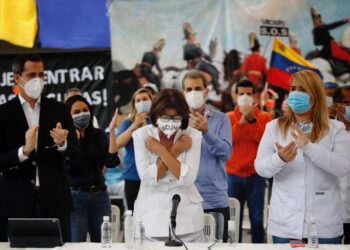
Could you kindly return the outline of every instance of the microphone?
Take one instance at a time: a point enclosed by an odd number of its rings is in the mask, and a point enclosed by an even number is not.
[[[175,235],[176,221],[177,209],[179,204],[181,200],[180,196],[177,194],[175,194],[172,199],[172,208],[170,216],[171,224],[171,226],[169,226],[169,235],[168,240],[169,241],[165,242],[165,246],[170,246],[172,247],[181,246],[183,245],[181,239],[177,237],[176,233]],[[175,237],[175,238],[179,240],[179,241],[172,239],[172,233]]]
[[[179,204],[181,200],[180,196],[177,194],[175,194],[172,199],[172,209],[170,217],[171,221],[171,225],[174,229],[176,227],[176,223],[177,209]]]

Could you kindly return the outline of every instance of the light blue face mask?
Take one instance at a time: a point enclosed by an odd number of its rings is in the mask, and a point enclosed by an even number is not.
[[[309,102],[310,96],[306,93],[298,91],[292,91],[291,93],[290,91],[287,101],[290,108],[291,108],[293,112],[298,114],[302,114],[308,111],[310,107],[310,103]]]
[[[149,100],[145,101],[143,101],[136,103],[135,104],[135,108],[138,114],[139,113],[148,113],[150,111],[152,102]]]
[[[350,106],[346,106],[345,108],[345,112],[344,116],[347,121],[350,122]]]

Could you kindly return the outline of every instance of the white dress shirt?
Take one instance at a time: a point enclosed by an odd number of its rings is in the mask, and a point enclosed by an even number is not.
[[[156,154],[148,151],[145,146],[145,142],[149,136],[153,136],[156,140],[160,140],[157,128],[152,125],[148,125],[136,130],[133,134],[135,153],[135,158],[137,169],[141,182],[140,189],[134,207],[134,217],[136,221],[141,220],[145,227],[145,233],[147,237],[168,237],[169,220],[172,207],[172,198],[174,194],[179,194],[181,198],[177,213],[177,220],[176,234],[181,235],[195,233],[203,230],[203,219],[204,217],[202,203],[203,199],[194,185],[198,172],[200,160],[201,142],[202,136],[201,132],[190,127],[184,131],[177,131],[174,141],[176,141],[184,132],[192,138],[192,147],[177,158],[181,164],[180,178],[178,179],[168,171],[157,181],[157,167],[156,163],[158,158]]]
[[[18,96],[24,112],[27,122],[29,128],[30,128],[36,125],[39,125],[40,112],[41,96],[38,99],[35,103],[35,105],[33,109],[28,102],[19,94]],[[22,162],[30,158],[23,154],[23,147],[25,146],[23,146],[19,148],[18,153],[18,157],[20,162]],[[65,140],[64,146],[63,144],[60,148],[57,144],[57,150],[61,151],[65,151],[67,147],[67,143]],[[37,188],[40,185],[39,178],[38,168],[37,167],[36,174],[36,184]],[[35,150],[37,150],[37,140],[38,136],[36,134],[36,143]]]

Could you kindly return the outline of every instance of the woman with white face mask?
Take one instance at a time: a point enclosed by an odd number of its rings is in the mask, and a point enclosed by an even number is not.
[[[150,123],[149,118],[149,113],[153,97],[147,89],[141,88],[134,93],[131,102],[132,106],[130,115],[124,120],[122,122],[116,132],[117,138],[117,142],[118,148],[125,147],[123,158],[123,176],[125,183],[125,195],[127,203],[128,210],[133,210],[135,201],[140,187],[140,179],[137,172],[134,153],[134,145],[132,137],[132,132],[143,126]]]
[[[321,79],[315,72],[303,70],[294,74],[291,79],[288,101],[289,108],[285,116],[268,123],[260,144],[255,164],[256,172],[263,177],[274,178],[269,212],[268,233],[272,235],[274,243],[288,243],[292,239],[309,239],[311,225],[316,223],[318,243],[323,244],[340,244],[343,231],[342,216],[342,204],[339,187],[338,177],[350,174],[350,134],[345,130],[345,126],[340,122],[329,118],[325,92]]]
[[[72,242],[86,242],[87,232],[89,233],[91,242],[101,242],[101,225],[103,221],[103,216],[110,216],[111,212],[111,205],[109,196],[106,190],[106,186],[104,182],[103,171],[104,166],[112,168],[119,164],[115,134],[110,132],[109,141],[103,130],[94,128],[92,124],[92,108],[84,97],[77,95],[67,99],[66,104],[71,114],[78,136],[81,154],[77,163],[73,164],[67,160],[68,172],[74,206],[74,210],[71,214],[71,236]],[[110,124],[109,129],[113,129],[117,115],[117,111]]]
[[[189,120],[189,107],[182,93],[174,89],[164,89],[154,98],[150,112],[150,117],[152,124],[141,128],[133,133],[135,152],[136,165],[141,181],[140,191],[135,202],[134,213],[134,218],[138,221],[142,221],[145,227],[146,237],[150,240],[167,241],[169,233],[169,220],[172,207],[172,198],[177,193],[181,198],[177,211],[176,226],[176,234],[184,241],[196,241],[201,239],[203,226],[203,217],[202,198],[194,185],[199,167],[202,134],[200,132],[188,126]]]

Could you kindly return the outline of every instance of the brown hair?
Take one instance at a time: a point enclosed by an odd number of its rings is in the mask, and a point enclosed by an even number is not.
[[[329,125],[328,110],[326,102],[326,96],[322,81],[317,73],[309,70],[304,70],[293,74],[290,83],[297,82],[301,85],[314,101],[310,111],[311,113],[311,121],[313,125],[311,136],[310,138],[312,142],[318,141],[326,135],[329,130]],[[295,115],[290,107],[284,117],[279,118],[277,123],[277,127],[281,132],[283,137],[286,137],[287,132],[290,127],[296,120]]]
[[[131,108],[130,117],[128,119],[132,122],[134,122],[136,114],[137,114],[137,111],[135,107],[135,103],[136,95],[144,93],[146,93],[149,97],[152,102],[153,97],[148,89],[142,88],[134,92],[133,97],[132,95],[131,103],[132,107]]]
[[[194,79],[198,79],[198,78],[202,79],[202,81],[204,88],[207,88],[208,83],[206,78],[204,74],[201,71],[197,70],[189,70],[185,75],[182,81],[182,86],[184,90],[184,84],[186,79],[189,78]]]
[[[187,103],[183,94],[179,91],[175,89],[162,89],[155,98],[152,103],[150,114],[150,118],[153,125],[157,127],[156,121],[158,117],[164,113],[166,109],[175,109],[179,115],[183,117],[181,128],[183,130],[187,128],[189,123],[189,115],[190,111]]]

